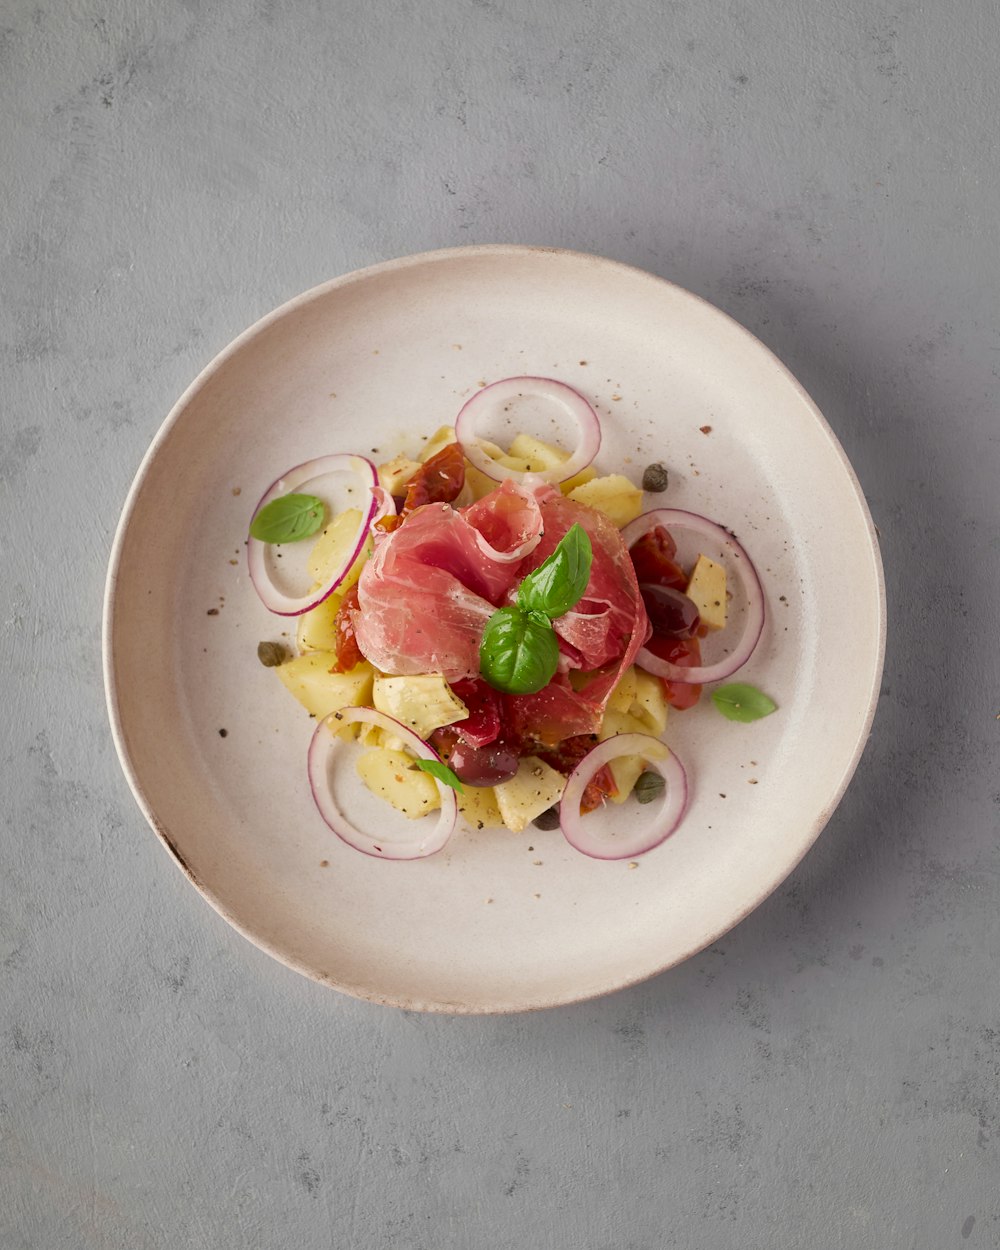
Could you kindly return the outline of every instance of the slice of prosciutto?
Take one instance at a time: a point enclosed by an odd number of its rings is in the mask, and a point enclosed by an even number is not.
[[[536,479],[517,484],[510,479],[475,504],[459,510],[442,503],[417,508],[392,533],[376,534],[374,553],[357,583],[359,607],[352,614],[359,651],[378,669],[396,676],[440,671],[450,683],[479,675],[479,646],[486,622],[499,605],[514,601],[521,580],[548,557],[573,524],[579,522],[591,538],[593,558],[587,590],[577,606],[554,622],[560,649],[559,671],[546,688],[530,696],[503,696],[505,733],[518,740],[554,743],[573,735],[597,732],[610,694],[651,633],[630,557],[618,530],[609,518]]]
[[[616,526],[605,514],[565,497],[549,486],[537,486],[534,492],[543,518],[543,536],[519,569],[522,578],[551,554],[558,542],[574,523],[582,524],[591,540],[593,559],[587,590],[575,608],[554,622],[561,653],[560,671],[548,686],[533,695],[504,696],[506,721],[516,736],[554,744],[569,736],[598,732],[609,696],[651,633],[629,553]]]
[[[394,675],[441,672],[449,682],[479,675],[479,647],[485,623],[519,580],[519,568],[540,540],[543,514],[533,492],[507,480],[502,486],[471,506],[457,511],[448,504],[430,504],[416,509],[391,533],[376,536],[374,554],[363,570],[358,585],[359,608],[352,615],[359,650],[377,669]]]

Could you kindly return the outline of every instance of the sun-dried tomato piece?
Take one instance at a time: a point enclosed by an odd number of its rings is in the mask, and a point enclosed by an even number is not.
[[[429,503],[449,503],[455,500],[463,488],[465,479],[465,462],[460,444],[452,443],[445,447],[426,462],[408,483],[402,511],[403,515]]]

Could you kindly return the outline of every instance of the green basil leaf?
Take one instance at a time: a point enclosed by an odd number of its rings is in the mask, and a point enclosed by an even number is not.
[[[304,539],[316,533],[323,525],[325,514],[324,504],[319,498],[307,494],[291,493],[271,501],[256,514],[251,524],[250,533],[253,538],[269,544],[290,543]]]
[[[429,759],[416,759],[414,766],[419,770],[429,774],[461,793],[463,792],[463,784],[451,768],[439,760]]]
[[[527,612],[512,606],[499,609],[487,622],[480,648],[480,669],[483,676],[496,689],[513,694],[530,694],[542,689],[555,675],[559,656],[557,638],[547,617],[540,612]]]
[[[563,537],[551,555],[522,581],[518,594],[517,604],[522,610],[539,612],[552,619],[562,616],[578,603],[585,593],[589,581],[592,562],[592,545],[586,530],[576,522]]]
[[[712,700],[716,708],[727,718],[734,721],[746,723],[752,722],[773,713],[777,706],[771,698],[753,686],[742,683],[732,683],[718,688],[712,692]]]

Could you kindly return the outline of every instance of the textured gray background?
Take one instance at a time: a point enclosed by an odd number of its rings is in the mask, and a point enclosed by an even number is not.
[[[508,3],[503,0],[308,4],[7,1],[0,6],[0,489],[2,496],[3,843],[0,930],[0,1245],[6,1250],[94,1247],[578,1248],[605,1250],[996,1246],[1000,1241],[1000,852],[998,848],[998,469],[998,20],[993,3]],[[854,785],[820,842],[783,889],[718,946],[650,984],[592,1004],[516,1019],[423,1018],[359,1004],[298,978],[241,940],[199,899],[144,826],[120,775],[106,726],[99,666],[99,619],[106,554],[126,487],[162,416],[199,367],[260,313],[321,279],[396,254],[478,240],[536,242],[594,250],[662,273],[721,305],[773,346],[820,402],[857,467],[883,537],[892,623],[881,712]]]

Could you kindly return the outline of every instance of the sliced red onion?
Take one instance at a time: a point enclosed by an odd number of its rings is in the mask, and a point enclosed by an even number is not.
[[[728,655],[714,664],[690,667],[675,665],[656,656],[644,646],[636,655],[636,664],[650,673],[673,682],[688,684],[704,684],[729,677],[747,662],[759,641],[765,621],[765,597],[759,577],[751,559],[736,539],[720,525],[698,514],[678,509],[656,509],[643,514],[624,528],[622,535],[625,545],[629,548],[646,533],[658,526],[685,529],[706,538],[713,547],[728,553],[733,567],[742,584],[747,600],[746,617],[741,637]]]
[[[351,847],[375,858],[394,860],[410,860],[427,857],[439,851],[449,840],[457,820],[456,791],[435,777],[441,799],[440,817],[431,832],[427,832],[422,820],[406,821],[413,828],[406,831],[409,836],[391,838],[357,829],[341,810],[329,784],[329,770],[336,756],[347,744],[335,731],[358,722],[375,725],[401,739],[417,758],[440,761],[441,757],[429,744],[397,720],[372,708],[345,707],[327,717],[316,726],[308,753],[308,774],[312,794],[321,815],[333,832]]]
[[[270,611],[282,616],[297,616],[315,607],[329,596],[341,583],[362,551],[372,525],[380,508],[391,509],[392,501],[386,497],[379,499],[377,470],[372,462],[363,457],[351,454],[336,454],[308,461],[289,470],[273,483],[257,505],[254,515],[274,499],[299,490],[310,483],[333,472],[352,472],[369,492],[368,502],[362,504],[362,517],[347,556],[324,584],[299,596],[289,595],[273,582],[267,559],[267,544],[252,537],[248,537],[248,557],[250,578],[261,600]]]
[[[381,485],[377,485],[372,489],[376,502],[376,508],[369,522],[369,532],[373,532],[377,522],[390,515],[397,515],[397,505],[395,499]]]
[[[578,392],[566,384],[550,378],[525,376],[503,379],[479,390],[469,399],[459,413],[455,423],[456,436],[468,461],[492,480],[501,481],[509,478],[519,482],[530,476],[554,484],[567,480],[588,466],[597,454],[601,444],[601,430],[598,416],[589,402]],[[492,460],[480,446],[475,431],[480,419],[489,408],[526,395],[536,395],[554,400],[562,405],[578,425],[579,439],[575,450],[565,462],[544,472],[528,474],[519,470],[508,469]]]
[[[660,739],[642,733],[626,733],[611,737],[595,746],[581,761],[568,778],[560,803],[560,822],[563,834],[574,848],[591,857],[604,860],[616,860],[638,856],[658,846],[675,831],[685,812],[688,800],[688,785],[685,771],[679,760]],[[613,834],[602,832],[591,814],[582,815],[580,808],[586,786],[599,770],[613,760],[625,756],[640,756],[648,767],[661,775],[665,783],[664,793],[647,820],[642,820],[632,812],[621,811],[620,824]]]

